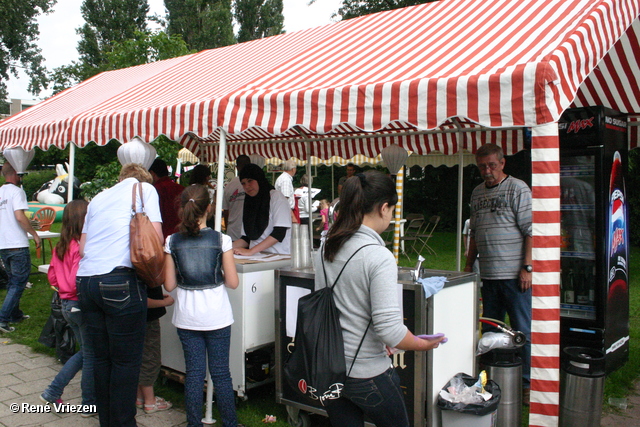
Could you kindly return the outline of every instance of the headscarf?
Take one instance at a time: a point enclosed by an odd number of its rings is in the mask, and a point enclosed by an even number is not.
[[[243,213],[243,223],[245,236],[251,240],[257,240],[268,226],[270,213],[270,191],[274,188],[268,181],[262,169],[258,166],[254,164],[247,164],[239,174],[239,180],[252,179],[258,182],[259,187],[259,191],[257,195],[252,197],[245,193]]]

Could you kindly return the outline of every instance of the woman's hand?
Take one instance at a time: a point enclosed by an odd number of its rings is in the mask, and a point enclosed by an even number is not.
[[[255,252],[253,250],[246,248],[234,248],[232,252],[236,255],[246,256],[250,256],[254,255]]]

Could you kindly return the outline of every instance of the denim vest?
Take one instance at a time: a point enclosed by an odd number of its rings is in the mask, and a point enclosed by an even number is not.
[[[175,264],[178,287],[188,290],[195,290],[215,288],[223,284],[222,265],[221,233],[215,231],[208,227],[200,230],[199,236],[191,236],[181,233],[174,233],[170,240],[170,246],[171,254]]]

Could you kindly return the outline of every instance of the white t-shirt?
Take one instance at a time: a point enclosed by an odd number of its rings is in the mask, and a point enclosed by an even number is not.
[[[234,177],[227,185],[224,190],[222,209],[229,211],[226,233],[231,237],[232,241],[238,240],[242,235],[242,222],[245,193],[241,183],[239,177]]]
[[[132,267],[130,258],[129,227],[131,220],[131,211],[132,189],[133,185],[138,182],[135,178],[128,178],[95,196],[89,204],[82,233],[86,235],[86,242],[84,248],[84,255],[80,262],[77,276],[92,276],[109,273],[116,267]],[[145,211],[151,222],[162,222],[159,206],[159,198],[156,190],[151,184],[143,183],[143,194]],[[141,213],[141,205],[139,195],[136,191],[136,210]]]
[[[249,248],[251,248],[263,241],[272,233],[274,227],[284,227],[288,228],[286,235],[282,242],[278,242],[263,252],[265,252],[290,255],[291,220],[291,212],[286,199],[278,190],[271,190],[270,195],[270,209],[269,222],[259,239],[250,241]],[[245,235],[243,226],[242,235]]]
[[[8,249],[29,247],[29,243],[27,235],[21,227],[15,216],[15,211],[22,210],[28,210],[29,206],[23,189],[13,184],[8,183],[0,186],[0,227],[2,231],[0,233],[0,249]]]
[[[294,210],[295,204],[293,183],[293,178],[288,172],[283,172],[277,179],[274,186],[276,190],[282,193],[288,200],[289,208]]]
[[[226,286],[222,285],[214,288],[198,290],[188,290],[176,287],[176,299],[173,313],[172,322],[175,327],[183,329],[204,331],[221,329],[232,324],[234,320],[231,305],[228,296]],[[222,251],[225,252],[232,250],[232,242],[229,236],[222,234]],[[172,236],[167,236],[164,251],[170,254],[170,240]]]

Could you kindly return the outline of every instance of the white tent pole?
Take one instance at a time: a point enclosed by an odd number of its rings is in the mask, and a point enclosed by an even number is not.
[[[311,247],[311,251],[313,251],[313,230],[312,199],[313,201],[312,192],[312,186],[313,180],[311,170],[311,161],[310,142],[306,141],[305,145],[306,145],[307,156],[306,161],[306,171],[308,182],[308,191],[307,195],[308,199],[308,203],[307,203],[309,214],[308,220],[309,220],[308,230],[309,236],[309,240]]]
[[[456,267],[457,271],[461,271],[461,259],[462,251],[461,253],[462,238],[461,234],[462,226],[463,194],[464,180],[464,172],[463,153],[462,148],[459,142],[458,147],[459,155],[458,192],[457,226],[457,230],[456,237],[457,235],[456,248]],[[460,136],[462,137],[462,133]]]
[[[222,129],[220,129],[220,138],[218,158],[218,171],[216,191],[216,201],[215,224],[215,231],[221,231],[222,209],[224,185],[224,177],[226,153],[226,132]]]
[[[220,208],[222,205],[224,185],[224,170],[226,155],[226,134],[224,130],[220,128],[220,137],[218,157],[218,169],[216,191],[216,201],[215,224],[215,230],[221,232],[221,227],[222,211]],[[212,417],[213,385],[208,366],[210,364],[206,363],[207,369],[206,409],[205,412],[205,416],[202,420],[203,424],[214,424],[216,421]],[[207,355],[207,357],[211,357],[211,355]]]
[[[73,195],[75,164],[75,145],[72,141],[69,146],[70,147],[69,156],[69,165],[68,176],[67,197],[67,204],[73,200]]]
[[[462,219],[463,197],[463,190],[464,182],[463,184],[464,175],[463,171],[464,165],[464,160],[462,144],[460,139],[464,137],[464,133],[460,132],[458,142],[459,167],[458,178],[458,195],[457,218],[457,229],[456,234],[457,238],[456,243],[456,270],[461,272],[461,259],[462,251],[461,253],[462,237]],[[458,120],[454,117],[453,121],[457,128],[461,131],[462,128]]]

